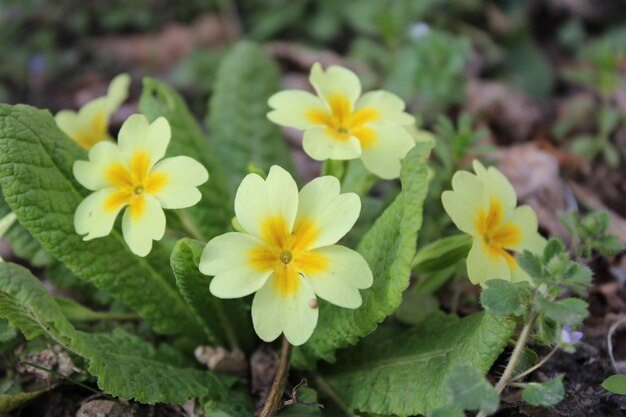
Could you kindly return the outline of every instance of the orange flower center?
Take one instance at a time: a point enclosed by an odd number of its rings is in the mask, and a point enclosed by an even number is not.
[[[350,102],[347,97],[341,95],[337,95],[330,98],[329,102],[330,108],[330,112],[325,110],[317,109],[310,110],[308,114],[308,119],[314,123],[326,126],[328,134],[335,139],[341,141],[345,141],[352,137],[356,137],[364,148],[366,148],[373,145],[376,137],[374,131],[366,125],[380,118],[380,116],[377,110],[370,108],[365,108],[354,111]]]
[[[301,284],[301,274],[313,274],[326,270],[329,260],[324,256],[309,249],[317,238],[319,232],[313,221],[307,220],[301,220],[294,225],[293,232],[289,231],[288,222],[281,216],[270,216],[263,221],[261,226],[263,244],[257,246],[249,251],[248,258],[251,265],[257,271],[273,271],[274,276],[273,280],[275,289],[279,294],[284,296],[296,293],[299,289]]]
[[[105,210],[114,211],[126,205],[130,205],[130,210],[131,216],[135,219],[141,216],[145,208],[145,193],[152,194],[158,192],[166,185],[168,178],[164,173],[156,172],[150,172],[151,165],[150,158],[147,152],[137,152],[133,155],[129,167],[119,163],[112,164],[106,171],[106,177],[117,190],[108,197],[105,202]]]
[[[504,215],[502,205],[499,200],[491,199],[488,213],[481,209],[476,219],[476,228],[478,233],[482,238],[484,250],[493,258],[504,258],[510,267],[515,265],[515,260],[509,251],[514,247],[520,243],[522,237],[521,232],[518,226],[504,220]]]

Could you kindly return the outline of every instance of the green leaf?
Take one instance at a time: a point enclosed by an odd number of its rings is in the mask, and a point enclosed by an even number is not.
[[[142,339],[117,327],[112,334],[95,334],[79,333],[77,340],[73,343],[72,348],[89,360],[88,372],[98,377],[98,387],[116,396],[133,399],[146,404],[153,404],[159,402],[174,404],[183,404],[190,397],[199,397],[212,394],[217,395],[228,389],[233,379],[211,372],[188,368],[181,368],[168,364],[160,357],[161,352]]]
[[[404,292],[402,302],[395,313],[395,317],[400,321],[411,326],[417,324],[434,312],[439,309],[439,300],[431,294],[427,294],[421,293],[417,287],[414,287]]]
[[[7,413],[12,411],[24,405],[30,401],[36,398],[48,390],[45,389],[28,392],[23,392],[12,394],[0,395],[0,413]]]
[[[541,281],[543,277],[543,267],[541,258],[535,254],[527,250],[525,250],[521,255],[517,257],[517,261],[519,266],[532,278]]]
[[[531,296],[531,288],[529,284],[525,282],[517,283],[512,283],[508,281],[497,279],[487,281],[487,287],[482,290],[480,297],[481,303],[485,309],[499,316],[505,317],[513,315],[518,316],[522,315],[526,312]]]
[[[604,382],[600,385],[606,390],[616,394],[622,395],[626,395],[626,375],[619,374],[617,375],[613,375],[604,380]]]
[[[530,383],[522,392],[522,399],[532,406],[543,406],[547,407],[552,406],[560,402],[564,396],[564,388],[562,382],[563,376],[561,375],[545,383]]]
[[[337,363],[324,372],[325,379],[348,404],[350,408],[365,412],[405,416],[429,413],[442,407],[451,405],[447,383],[456,365],[469,365],[485,375],[514,332],[515,322],[499,318],[485,311],[462,319],[437,313],[424,320],[417,326],[408,330],[383,327],[357,345],[339,353]]]
[[[249,304],[240,299],[230,300],[223,300],[214,296],[209,289],[212,278],[201,274],[198,267],[204,244],[194,240],[185,238],[178,241],[171,255],[171,265],[175,275],[178,288],[186,301],[201,323],[206,334],[209,344],[216,346],[228,346],[232,349],[241,344],[243,348],[250,348],[256,339],[252,330]]]
[[[285,142],[278,126],[270,122],[266,116],[269,109],[267,102],[270,96],[279,90],[279,74],[276,64],[267,55],[260,46],[248,41],[241,41],[224,58],[219,68],[213,94],[210,101],[208,124],[211,142],[215,150],[215,155],[222,165],[228,185],[229,193],[233,196],[242,179],[248,172],[248,165],[251,163],[267,172],[272,165],[278,165],[293,173],[293,164]]]
[[[403,164],[401,177],[402,191],[395,200],[378,219],[362,240],[357,249],[364,257],[372,269],[374,280],[372,287],[362,292],[363,303],[357,310],[345,309],[333,306],[328,303],[320,303],[320,312],[318,325],[311,339],[302,347],[294,349],[293,358],[296,366],[311,367],[316,359],[321,358],[327,361],[334,362],[334,350],[357,342],[361,338],[375,330],[378,324],[386,317],[394,312],[400,304],[403,291],[408,287],[410,275],[410,262],[415,253],[417,231],[421,228],[423,203],[427,193],[427,159],[433,144],[426,142],[418,144],[407,156]]]
[[[16,221],[2,236],[3,239],[9,242],[15,256],[26,260],[32,265],[36,267],[41,267],[46,266],[54,262],[54,258],[46,252],[38,241]],[[0,189],[0,219],[12,211],[4,199],[4,198]]]
[[[203,409],[205,417],[249,417],[254,415],[254,405],[247,386],[237,386],[227,391],[223,392],[220,396],[208,399],[202,399],[203,405]]]
[[[318,401],[317,392],[310,388],[299,388],[297,391],[297,399],[302,403],[297,403],[287,406],[279,411],[276,415],[278,417],[321,417],[322,415],[320,408],[316,405]]]
[[[6,317],[12,325],[19,328],[29,340],[43,334],[76,354],[89,360],[89,372],[98,378],[98,386],[115,396],[119,396],[150,404],[158,402],[182,404],[191,396],[219,395],[233,382],[231,378],[218,375],[208,371],[177,367],[164,362],[172,360],[172,355],[164,350],[158,350],[145,341],[118,328],[111,334],[89,334],[77,331],[66,318],[56,301],[27,269],[11,263],[0,263],[0,317]]]
[[[569,298],[556,301],[551,301],[539,296],[537,299],[537,304],[548,318],[560,324],[574,326],[580,324],[588,315],[588,304],[582,300],[574,298]]]
[[[412,262],[413,271],[417,273],[432,272],[448,268],[457,262],[467,257],[472,244],[472,239],[469,235],[461,234],[440,239],[428,245],[420,250]]]
[[[446,381],[452,404],[465,410],[480,411],[488,415],[492,414],[498,409],[500,402],[500,398],[494,387],[488,383],[484,376],[481,372],[469,365],[458,364],[452,368],[448,375]]]
[[[108,320],[135,320],[139,319],[139,316],[133,313],[121,313],[105,311],[95,311],[82,305],[71,299],[63,297],[55,297],[55,299],[65,317],[72,322]]]
[[[143,81],[143,90],[139,104],[141,112],[145,114],[150,121],[162,116],[166,118],[170,124],[172,131],[172,137],[166,156],[173,156],[184,155],[192,157],[200,162],[208,169],[210,176],[209,181],[198,187],[202,194],[202,200],[196,205],[186,209],[182,213],[188,213],[192,224],[190,228],[195,229],[195,237],[207,240],[225,231],[230,225],[230,221],[233,215],[226,188],[226,184],[222,170],[216,159],[215,151],[202,131],[196,119],[190,112],[182,97],[169,85],[156,79],[147,77]]]
[[[558,238],[551,238],[546,245],[544,249],[543,256],[543,263],[546,264],[554,257],[562,254],[566,251],[563,242]]]
[[[450,406],[439,408],[435,410],[428,414],[428,417],[465,417],[466,415],[462,410],[456,407]]]
[[[139,313],[158,332],[169,334],[185,334],[197,340],[202,330],[174,286],[174,278],[161,245],[156,244],[150,257],[140,258],[130,252],[119,231],[114,229],[108,237],[85,241],[75,232],[73,223],[74,211],[88,191],[82,188],[75,180],[72,173],[73,162],[77,159],[86,159],[86,153],[57,128],[54,120],[48,112],[21,105],[16,106],[0,105],[0,184],[6,200],[17,216],[19,221],[42,245],[50,254],[61,261],[77,276],[114,296]]]

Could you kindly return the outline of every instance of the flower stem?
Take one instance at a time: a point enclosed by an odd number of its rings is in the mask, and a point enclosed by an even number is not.
[[[496,391],[499,395],[511,381],[511,377],[522,355],[524,349],[528,341],[531,331],[539,314],[537,311],[533,311],[528,320],[522,329],[513,351],[510,357],[506,367],[503,373],[495,386]],[[481,411],[475,417],[486,417],[486,414]]]
[[[176,212],[185,230],[193,238],[205,242],[206,240],[202,234],[198,229],[189,216],[188,212],[184,210],[177,210]]]
[[[283,335],[280,360],[268,397],[258,417],[270,417],[274,416],[276,412],[281,405],[289,369],[291,349],[291,345]]]

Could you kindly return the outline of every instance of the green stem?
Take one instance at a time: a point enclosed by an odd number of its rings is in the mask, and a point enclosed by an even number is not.
[[[324,161],[321,174],[325,176],[326,175],[330,175],[334,176],[339,179],[342,183],[346,172],[347,165],[347,161],[339,160],[334,160],[328,159]]]
[[[186,232],[193,238],[201,241],[206,242],[206,240],[202,233],[198,229],[190,217],[187,211],[183,210],[177,210],[176,212]]]
[[[313,379],[317,388],[333,401],[342,412],[348,417],[359,417],[352,412],[348,406],[343,400],[337,393],[326,381],[320,374],[316,372],[312,372]]]
[[[537,311],[533,311],[523,328],[517,340],[516,344],[503,373],[495,386],[496,391],[499,395],[511,381],[511,377],[523,353],[523,351],[527,343],[536,320],[539,314]],[[481,411],[475,417],[486,417],[486,414]]]

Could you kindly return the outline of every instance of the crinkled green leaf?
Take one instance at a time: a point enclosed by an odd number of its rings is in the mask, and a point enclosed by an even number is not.
[[[466,414],[460,409],[456,407],[450,406],[445,406],[447,407],[442,407],[435,410],[428,414],[428,417],[466,417]]]
[[[134,399],[143,403],[152,404],[159,402],[174,404],[182,404],[190,397],[200,397],[210,395],[217,395],[228,389],[232,381],[231,378],[206,371],[188,368],[181,368],[167,364],[165,358],[160,358],[160,352],[141,338],[117,328],[110,334],[90,334],[79,332],[78,338],[71,347],[89,360],[88,372],[97,377],[99,387],[115,396]]]
[[[451,370],[447,377],[446,382],[451,402],[456,406],[465,410],[480,411],[488,415],[493,413],[499,408],[500,399],[498,394],[493,386],[489,384],[481,372],[471,366],[462,364],[457,364]]]
[[[515,328],[515,322],[483,312],[462,319],[437,313],[426,319],[417,326],[407,330],[383,327],[357,345],[338,353],[338,363],[322,374],[343,400],[353,409],[366,412],[404,416],[425,414],[451,404],[447,383],[456,365],[469,365],[485,375],[506,345]]]
[[[193,314],[176,290],[173,275],[168,264],[168,258],[159,244],[155,244],[152,255],[146,258],[137,257],[130,252],[119,231],[114,229],[108,237],[85,241],[75,232],[73,223],[74,211],[88,191],[82,188],[75,180],[72,173],[73,162],[77,159],[86,159],[86,153],[57,128],[53,118],[48,112],[21,105],[16,106],[0,105],[0,182],[6,201],[16,214],[19,221],[42,245],[49,253],[61,261],[77,276],[116,297],[135,310],[158,332],[169,334],[184,334],[196,339],[203,333]]]
[[[626,375],[619,374],[617,375],[613,375],[604,380],[601,386],[605,389],[613,393],[621,395],[626,395]]]
[[[46,389],[39,390],[30,392],[22,392],[14,394],[10,394],[0,395],[0,413],[7,413],[16,409],[24,405],[47,391]]]
[[[562,325],[569,325],[571,326],[580,324],[589,314],[588,309],[588,304],[582,300],[574,298],[569,298],[556,301],[551,301],[539,296],[537,299],[537,304],[541,309],[545,315],[547,317]]]
[[[26,260],[36,267],[42,267],[50,264],[54,262],[54,258],[47,252],[35,238],[16,221],[3,235],[2,238],[10,243],[14,254],[18,257]],[[0,219],[12,211],[4,199],[1,189],[0,190]]]
[[[562,382],[563,376],[561,375],[545,383],[530,383],[522,392],[522,399],[531,405],[536,406],[546,406],[544,407],[552,406],[560,402],[564,396],[564,388]]]
[[[143,91],[139,102],[140,109],[151,121],[162,116],[166,118],[170,124],[172,131],[172,136],[168,150],[167,156],[185,155],[194,158],[203,164],[209,172],[210,177],[208,182],[198,187],[202,194],[202,199],[197,205],[183,210],[182,214],[188,213],[191,227],[195,229],[196,234],[207,240],[225,231],[229,226],[233,214],[226,190],[226,185],[222,168],[217,162],[214,148],[203,133],[196,119],[190,112],[182,97],[169,85],[156,79],[147,77],[143,81]]]
[[[403,291],[408,287],[410,275],[410,263],[415,253],[417,231],[421,228],[423,203],[427,190],[427,161],[432,143],[419,143],[407,156],[402,168],[402,191],[391,205],[379,218],[361,241],[357,249],[364,257],[372,269],[374,280],[372,287],[362,292],[363,304],[357,309],[345,309],[333,306],[327,303],[320,303],[320,312],[318,325],[311,339],[303,346],[294,350],[294,361],[301,367],[311,366],[318,357],[333,363],[335,350],[355,343],[361,338],[372,332],[383,319],[394,312],[401,303]]]
[[[487,281],[487,287],[482,290],[480,297],[481,303],[485,309],[499,316],[504,317],[514,315],[519,316],[525,313],[529,304],[531,295],[531,288],[526,282],[514,283],[504,280],[496,279]]]
[[[218,72],[213,94],[211,98],[208,118],[209,138],[224,171],[232,197],[241,181],[248,172],[248,167],[251,163],[267,172],[272,165],[279,165],[293,173],[293,164],[285,142],[278,126],[269,121],[266,116],[269,109],[267,102],[270,96],[279,90],[279,73],[276,65],[260,46],[248,41],[242,41],[233,47],[223,59]]]
[[[180,404],[185,402],[188,397],[219,395],[233,382],[231,378],[215,374],[211,372],[173,366],[172,355],[165,350],[158,350],[145,341],[118,328],[111,334],[88,334],[76,330],[63,314],[61,309],[55,300],[42,285],[26,268],[10,263],[0,263],[0,317],[5,317],[14,326],[20,329],[29,340],[40,335],[45,335],[76,354],[85,357],[89,362],[89,372],[98,378],[98,386],[113,395],[136,400],[150,404],[160,402]]]
[[[204,244],[192,239],[185,238],[178,241],[171,255],[171,265],[175,275],[178,288],[188,304],[197,316],[205,331],[209,344],[216,346],[224,346],[249,348],[255,339],[251,324],[250,305],[241,299],[223,300],[214,296],[209,289],[212,278],[204,275],[199,270],[199,263]]]

